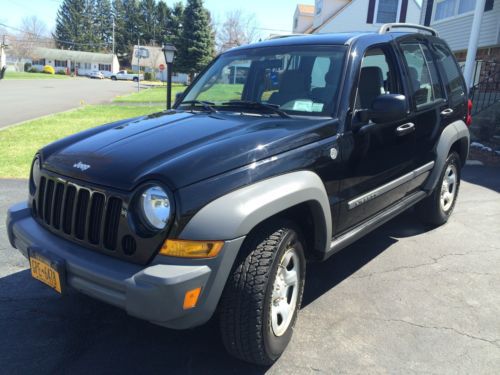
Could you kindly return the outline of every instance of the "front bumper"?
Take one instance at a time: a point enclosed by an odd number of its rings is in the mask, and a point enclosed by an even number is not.
[[[33,219],[26,203],[20,203],[10,208],[7,217],[7,230],[11,245],[16,248],[26,257],[30,248],[37,248],[64,260],[66,271],[66,284],[92,297],[124,309],[128,314],[169,328],[182,329],[193,327],[205,323],[213,314],[220,298],[224,286],[244,237],[227,241],[218,256],[212,259],[194,260],[158,256],[146,267],[113,258],[87,249],[67,240],[60,238],[46,230]],[[184,295],[187,291],[201,286],[202,291],[196,307],[189,310],[183,310]]]

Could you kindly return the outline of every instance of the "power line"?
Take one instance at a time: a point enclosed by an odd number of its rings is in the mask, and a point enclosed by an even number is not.
[[[51,39],[59,43],[73,45],[78,46],[76,45],[85,46],[108,46],[111,44],[109,43],[85,43],[75,42],[63,40],[57,38],[53,38]],[[0,26],[1,26],[20,32],[30,35],[34,36],[34,38],[39,40],[43,40],[43,38],[34,33],[29,32],[9,25],[0,22]]]

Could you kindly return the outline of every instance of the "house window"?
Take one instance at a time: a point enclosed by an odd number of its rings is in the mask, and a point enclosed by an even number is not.
[[[55,59],[54,64],[56,68],[59,67],[65,67],[63,68],[67,67],[67,61],[65,60],[56,60]]]
[[[398,10],[399,6],[399,0],[379,0],[378,3],[377,12],[376,23],[392,23],[397,21]]]
[[[437,0],[435,7],[434,20],[436,21],[451,17],[465,13],[473,11],[475,7],[475,0]]]
[[[45,64],[45,59],[35,59],[33,60],[32,61],[32,65],[37,65],[44,66]]]
[[[89,63],[84,63],[83,66],[84,64],[84,69],[86,70],[90,70],[91,68],[91,64]]]
[[[298,18],[297,16],[294,20],[294,27],[293,25],[294,30],[297,29],[298,25]]]
[[[111,71],[111,64],[99,64],[99,69],[97,70],[102,71]]]

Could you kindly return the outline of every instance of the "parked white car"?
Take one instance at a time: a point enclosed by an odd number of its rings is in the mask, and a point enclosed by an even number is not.
[[[104,79],[104,76],[102,72],[98,71],[93,71],[88,74],[89,78],[96,79]]]
[[[115,74],[111,75],[111,80],[131,80],[135,82],[139,80],[143,80],[144,79],[143,74],[140,74],[128,73],[124,70],[120,70]]]

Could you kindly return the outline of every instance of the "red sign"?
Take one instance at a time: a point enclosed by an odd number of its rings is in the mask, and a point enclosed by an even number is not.
[[[164,71],[165,67],[165,65],[164,64],[160,64],[159,66],[159,70],[162,71]]]

